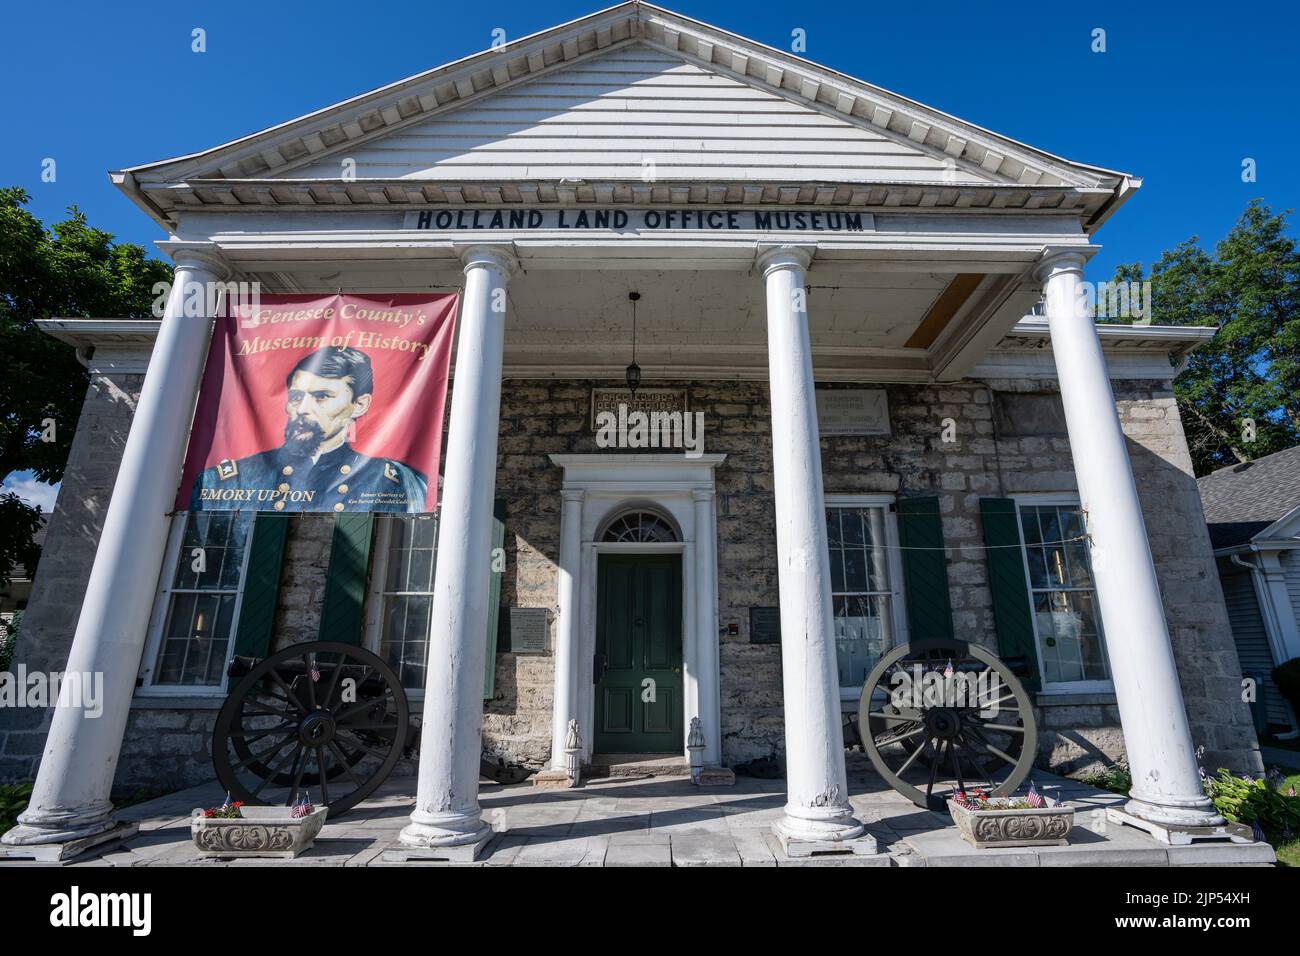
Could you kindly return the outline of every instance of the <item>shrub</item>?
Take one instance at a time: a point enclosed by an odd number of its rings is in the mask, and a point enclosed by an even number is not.
[[[12,785],[0,786],[0,835],[16,825],[16,818],[27,806],[33,789],[31,784]]]
[[[1078,778],[1084,784],[1127,796],[1132,786],[1131,773],[1127,767],[1121,766],[1112,766],[1102,771],[1084,775]]]
[[[1289,838],[1300,831],[1300,797],[1290,797],[1271,787],[1266,780],[1234,776],[1226,769],[1220,768],[1216,777],[1205,777],[1205,788],[1219,814],[1234,823],[1257,823],[1269,837]]]

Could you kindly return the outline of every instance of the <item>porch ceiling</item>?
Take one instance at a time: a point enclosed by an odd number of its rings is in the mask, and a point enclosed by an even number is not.
[[[648,377],[767,378],[766,290],[759,271],[728,261],[729,268],[612,268],[525,268],[510,280],[506,343],[506,373],[513,377],[588,377],[621,379],[632,354],[632,315],[628,292],[638,291],[636,358]],[[915,381],[949,376],[943,371],[986,325],[997,327],[988,344],[996,342],[1039,298],[1037,286],[1021,274],[980,273],[961,263],[927,269],[819,259],[807,277],[808,311],[817,375],[824,379]],[[263,282],[263,291],[411,291],[459,289],[464,277],[454,260],[421,262],[334,262],[298,262],[277,271],[242,271],[242,277]]]

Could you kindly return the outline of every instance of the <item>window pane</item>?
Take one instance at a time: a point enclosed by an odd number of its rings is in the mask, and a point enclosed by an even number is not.
[[[429,634],[433,583],[436,566],[437,520],[430,516],[393,516],[387,519],[391,524],[380,639],[380,654],[396,669],[403,687],[422,688],[425,682],[425,668]]]
[[[1085,680],[1105,680],[1110,678],[1104,639],[1094,593],[1088,592],[1075,592],[1072,596],[1081,625],[1080,630],[1080,648],[1081,666]]]
[[[423,687],[425,679],[424,667],[427,650],[431,596],[398,596],[389,597],[386,605],[380,654],[397,670],[403,686],[409,688]]]
[[[833,599],[839,683],[841,687],[861,687],[871,669],[893,642],[889,618],[889,598],[883,597],[838,597]]]
[[[829,552],[829,560],[831,571],[831,586],[832,594],[845,591],[844,557],[843,550],[832,548]]]
[[[1027,547],[1026,554],[1030,584],[1031,588],[1038,589],[1047,587],[1047,579],[1046,564],[1042,549],[1038,547]]]
[[[433,517],[415,517],[410,520],[412,527],[412,547],[431,549],[435,546],[437,523]]]
[[[1062,537],[1057,508],[1039,508],[1039,519],[1043,544],[1049,548],[1060,543]]]
[[[1070,569],[1070,582],[1073,587],[1093,587],[1088,546],[1081,512],[1075,510],[1063,514],[1063,529],[1067,539],[1065,547]]]
[[[871,595],[863,592],[889,592],[884,526],[885,514],[883,507],[863,508],[827,508],[828,537],[832,543],[829,552],[838,671],[840,687],[860,687],[869,671],[893,642],[889,594]]]
[[[188,514],[174,580],[174,588],[202,590],[225,589],[238,590],[248,533],[252,523],[251,515],[200,512]],[[201,561],[194,549],[202,549]]]
[[[829,547],[833,549],[841,546],[842,540],[840,528],[840,509],[834,508],[827,508],[827,521],[828,539]]]
[[[844,590],[851,592],[864,592],[868,590],[866,559],[866,552],[860,548],[856,548],[844,551]]]
[[[430,549],[420,549],[409,552],[410,568],[406,590],[427,592],[432,590],[434,552]]]
[[[226,657],[233,637],[235,606],[238,600],[245,555],[253,523],[252,513],[199,512],[187,514],[173,580],[174,584],[153,677],[153,683],[219,686],[224,680]],[[193,552],[201,548],[201,559]]]
[[[1058,545],[1056,546],[1045,546],[1043,550],[1046,563],[1047,576],[1051,586],[1069,586],[1069,579],[1064,548]]]
[[[865,543],[861,513],[855,510],[842,509],[843,542],[846,549],[855,546],[862,547]]]
[[[1062,680],[1059,663],[1059,656],[1054,628],[1055,623],[1050,592],[1041,592],[1034,594],[1035,619],[1045,679],[1049,682],[1057,682]]]
[[[1034,507],[1025,507],[1020,510],[1024,539],[1028,546],[1042,542],[1042,538],[1038,520],[1038,513],[1041,509]]]

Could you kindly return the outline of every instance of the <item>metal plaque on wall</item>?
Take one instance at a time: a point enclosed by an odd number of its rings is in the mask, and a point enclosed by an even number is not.
[[[527,608],[511,607],[510,612],[510,649],[515,654],[546,654],[548,639],[548,610],[544,608]]]
[[[779,644],[781,639],[779,607],[752,607],[748,610],[750,614],[749,629],[750,643],[761,644]]]
[[[819,431],[821,436],[850,435],[889,435],[891,431],[888,410],[887,394],[884,388],[863,389],[816,389],[816,397]]]
[[[653,413],[670,414],[675,412],[684,415],[687,411],[687,392],[683,389],[659,388],[638,388],[634,396],[627,388],[593,388],[591,403],[591,427],[593,431],[598,431],[597,416],[603,412],[609,412],[619,421],[626,421],[626,416],[634,412],[642,412],[648,416]],[[620,405],[625,406],[620,416]]]

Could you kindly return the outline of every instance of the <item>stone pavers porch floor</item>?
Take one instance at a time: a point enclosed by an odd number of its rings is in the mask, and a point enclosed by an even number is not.
[[[884,784],[861,754],[849,754],[850,799],[859,817],[879,843],[879,857],[844,856],[788,859],[770,834],[770,825],[782,815],[785,781],[737,777],[735,787],[698,788],[684,778],[614,778],[586,781],[581,788],[563,791],[536,789],[529,783],[507,786],[484,782],[480,791],[484,815],[496,833],[474,864],[386,862],[382,854],[395,843],[414,803],[415,775],[395,776],[342,820],[327,822],[313,848],[295,860],[210,860],[199,858],[189,838],[189,812],[193,807],[218,805],[224,797],[216,782],[182,791],[123,810],[118,817],[140,823],[137,835],[71,862],[71,866],[448,866],[1065,866],[1268,865],[1275,859],[1268,844],[1165,846],[1142,832],[1106,821],[1104,808],[1121,803],[1123,798],[1045,773],[1034,774],[1039,789],[1078,808],[1069,847],[977,850],[963,842],[947,815],[919,809]]]

